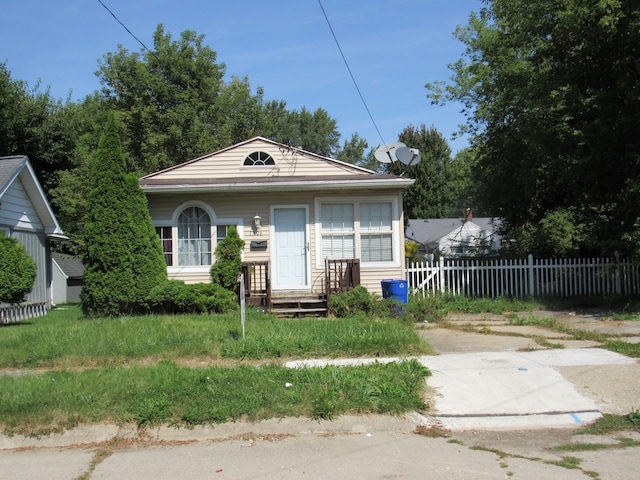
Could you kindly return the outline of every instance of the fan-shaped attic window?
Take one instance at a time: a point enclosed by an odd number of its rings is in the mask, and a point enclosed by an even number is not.
[[[244,162],[244,166],[271,166],[275,165],[273,158],[268,154],[264,152],[258,151],[252,153],[245,158]]]

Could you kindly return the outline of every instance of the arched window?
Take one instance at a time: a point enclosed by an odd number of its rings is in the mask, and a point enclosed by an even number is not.
[[[178,232],[178,265],[183,266],[190,266],[211,265],[212,254],[211,241],[211,220],[209,214],[203,209],[199,207],[188,207],[179,215],[177,228]]]
[[[275,162],[271,156],[265,152],[257,151],[247,156],[244,161],[244,166],[271,166],[275,165]]]

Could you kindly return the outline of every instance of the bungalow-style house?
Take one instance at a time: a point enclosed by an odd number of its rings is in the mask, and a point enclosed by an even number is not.
[[[342,289],[348,287],[341,282],[364,285],[371,292],[381,293],[381,279],[404,278],[404,240],[402,191],[413,183],[412,179],[383,174],[260,137],[256,137],[224,149],[143,177],[139,183],[147,196],[152,220],[162,240],[169,277],[190,283],[210,281],[209,273],[217,243],[225,237],[228,227],[234,225],[245,242],[243,256],[247,296],[266,295],[271,307],[277,297],[324,297],[335,287]]]
[[[30,163],[26,155],[0,157],[0,232],[19,241],[35,261],[37,269],[37,273],[32,291],[27,295],[25,304],[18,306],[0,305],[0,314],[3,322],[44,315],[51,305],[51,285],[52,279],[50,245],[51,240],[64,239],[63,233]]]
[[[420,251],[428,259],[432,259],[436,256],[449,257],[465,257],[483,255],[498,251],[501,245],[500,237],[496,233],[498,225],[495,219],[488,217],[474,218],[471,209],[467,209],[465,219],[448,218],[432,219],[409,219],[405,232],[407,240],[412,240],[421,245]]]

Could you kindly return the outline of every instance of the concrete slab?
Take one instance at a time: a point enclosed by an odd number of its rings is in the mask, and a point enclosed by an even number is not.
[[[487,335],[444,328],[427,328],[418,330],[418,334],[430,344],[432,348],[441,354],[460,353],[478,351],[513,351],[535,349],[543,348],[533,340],[525,337],[498,335]]]
[[[426,382],[435,389],[432,413],[446,429],[490,428],[505,429],[567,427],[574,427],[593,421],[601,416],[599,407],[594,400],[584,396],[558,371],[556,367],[635,365],[635,360],[616,353],[600,349],[555,349],[525,352],[478,352],[419,357],[419,361],[431,370],[432,374]],[[395,358],[367,359],[304,360],[286,363],[292,368],[389,362],[402,360]]]

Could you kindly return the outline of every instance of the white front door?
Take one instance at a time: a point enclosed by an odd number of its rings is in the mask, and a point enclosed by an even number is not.
[[[308,261],[307,218],[307,207],[273,207],[273,237],[274,247],[272,251],[273,259],[273,289],[307,289],[309,285],[308,272]]]

